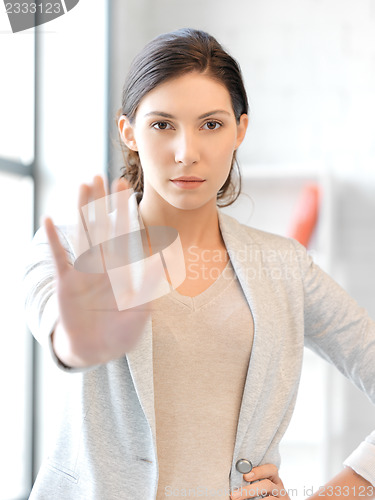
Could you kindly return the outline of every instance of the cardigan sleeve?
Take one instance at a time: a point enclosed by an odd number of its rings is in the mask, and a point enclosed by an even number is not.
[[[49,244],[45,230],[42,226],[36,233],[30,245],[29,260],[25,270],[23,285],[25,301],[25,311],[27,324],[32,334],[41,345],[49,350],[52,359],[57,366],[64,371],[71,372],[81,372],[92,368],[71,368],[64,365],[57,357],[53,349],[51,335],[59,318],[59,309],[56,290],[56,272],[51,250]],[[69,240],[69,227],[57,227],[60,240],[66,251],[69,262],[73,265],[75,258],[73,247]]]
[[[375,405],[375,323],[369,316],[366,310],[358,305],[356,301],[348,295],[346,291],[315,264],[302,245],[294,242],[300,260],[304,294],[305,345],[338,368],[338,370],[354,383]],[[349,466],[375,486],[375,430],[359,446],[345,461],[344,465]]]

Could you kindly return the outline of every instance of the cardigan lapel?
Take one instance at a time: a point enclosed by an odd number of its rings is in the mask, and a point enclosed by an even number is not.
[[[254,334],[252,350],[245,383],[240,411],[237,428],[232,467],[239,458],[246,458],[251,460],[252,457],[240,457],[239,453],[244,439],[247,434],[254,413],[260,399],[267,396],[262,391],[271,355],[270,345],[275,331],[272,311],[270,309],[269,298],[266,281],[262,279],[262,272],[267,263],[262,261],[262,250],[253,238],[249,237],[248,231],[244,231],[238,221],[222,213],[218,210],[221,233],[235,272],[241,285],[253,317],[254,327]],[[246,447],[251,449],[251,443],[247,442]]]
[[[129,368],[137,395],[142,408],[151,430],[154,447],[156,451],[156,427],[154,403],[153,361],[152,338],[152,320],[150,316],[145,323],[144,330],[139,340],[134,348],[126,354]],[[128,202],[129,216],[130,222],[129,231],[135,231],[145,228],[138,209],[137,193],[133,193],[129,198]]]
[[[152,321],[150,317],[146,323],[143,333],[136,346],[129,352],[125,355],[128,361],[129,368],[137,395],[144,413],[150,427],[153,438],[154,449],[156,450],[156,425],[155,420],[154,397],[153,364],[152,335]]]

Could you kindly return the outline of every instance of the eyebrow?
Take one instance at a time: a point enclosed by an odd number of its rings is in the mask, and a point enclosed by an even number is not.
[[[153,115],[160,116],[165,118],[176,119],[176,117],[170,114],[160,111],[153,111],[144,115],[145,117]],[[222,113],[220,114],[225,114],[230,116],[230,113],[224,110],[214,110],[203,114],[199,116],[198,119],[203,119],[215,114]]]

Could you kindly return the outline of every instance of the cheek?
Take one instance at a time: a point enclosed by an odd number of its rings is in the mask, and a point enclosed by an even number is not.
[[[164,158],[169,154],[169,150],[168,145],[166,141],[151,135],[152,136],[145,140],[141,139],[137,141],[138,151],[142,162],[143,158],[143,162],[147,162],[147,164],[155,165],[159,163]]]
[[[235,142],[234,138],[230,136],[231,137],[224,137],[220,140],[215,142],[211,147],[211,156],[217,163],[221,165],[225,168],[226,166],[230,167],[231,162],[235,148]]]

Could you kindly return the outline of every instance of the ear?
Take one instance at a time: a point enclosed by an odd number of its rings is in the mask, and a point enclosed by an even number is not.
[[[240,145],[244,139],[246,134],[247,129],[249,120],[247,114],[242,114],[240,117],[240,122],[237,126],[237,136],[235,149],[237,149]]]
[[[123,141],[128,148],[134,151],[138,151],[137,145],[135,139],[133,126],[130,124],[129,120],[126,115],[121,115],[118,121],[118,127],[120,135]]]

